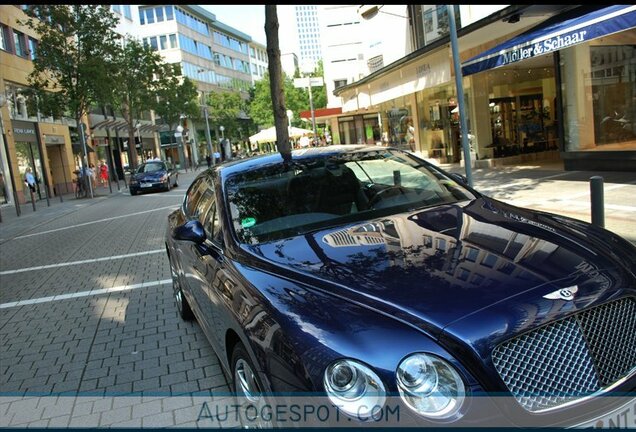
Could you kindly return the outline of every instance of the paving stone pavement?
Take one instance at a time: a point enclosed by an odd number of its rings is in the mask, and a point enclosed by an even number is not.
[[[111,194],[100,190],[94,199],[52,198],[49,206],[38,200],[35,213],[29,206],[22,206],[22,215],[18,218],[13,207],[3,206],[0,227],[0,396],[0,427],[205,427],[240,427],[236,417],[231,415],[224,419],[200,417],[203,404],[225,407],[232,405],[233,399],[217,359],[197,322],[184,322],[179,318],[172,296],[169,267],[163,244],[168,213],[179,205],[195,173],[180,173],[180,186],[172,191],[131,197],[124,188]],[[569,173],[544,167],[518,167],[475,171],[475,186],[490,195],[509,202],[589,220],[589,177],[597,173]],[[636,173],[605,173],[608,227],[636,243]],[[450,171],[463,172],[459,167],[449,166]]]

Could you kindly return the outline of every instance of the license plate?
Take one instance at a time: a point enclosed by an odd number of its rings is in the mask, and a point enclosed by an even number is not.
[[[574,428],[593,428],[597,429],[620,428],[636,428],[636,398],[618,408],[606,414],[600,416],[594,419],[578,425]]]
[[[148,188],[153,186],[152,185],[151,183],[142,183],[141,182],[140,187],[144,188]]]

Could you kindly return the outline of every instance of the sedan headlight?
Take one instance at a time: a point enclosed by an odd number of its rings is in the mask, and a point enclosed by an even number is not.
[[[386,399],[386,392],[384,386],[379,378],[371,369],[356,361],[349,359],[343,359],[335,362],[326,369],[324,377],[324,383],[329,399],[341,410],[347,414],[359,418],[367,418],[375,412],[382,408]]]
[[[399,364],[396,375],[398,388],[402,398],[411,409],[423,416],[435,419],[442,419],[450,417],[457,413],[463,402],[465,394],[465,389],[462,379],[452,366],[440,358],[432,355],[421,353],[416,353],[406,358]]]

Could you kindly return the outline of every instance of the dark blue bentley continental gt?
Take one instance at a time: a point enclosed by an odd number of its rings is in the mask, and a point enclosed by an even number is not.
[[[324,398],[339,416],[328,421],[367,425],[384,412],[400,414],[394,421],[407,426],[636,426],[636,247],[607,230],[571,218],[515,207],[487,197],[468,187],[460,176],[451,175],[408,153],[387,147],[347,145],[294,151],[290,162],[275,154],[223,164],[201,173],[189,187],[181,207],[170,215],[166,243],[178,310],[184,319],[196,318],[213,347],[236,394],[252,403],[276,400],[277,395],[310,395]],[[268,417],[264,420],[289,426],[285,419]],[[295,416],[300,425],[306,418]]]

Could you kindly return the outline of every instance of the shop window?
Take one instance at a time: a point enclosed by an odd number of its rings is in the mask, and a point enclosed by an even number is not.
[[[590,46],[590,52],[592,75],[592,107],[594,114],[594,136],[596,145],[608,150],[625,148],[626,144],[632,142],[631,147],[636,139],[636,83],[629,76],[636,66],[636,45],[610,45],[608,46]],[[606,57],[607,61],[601,62]]]

